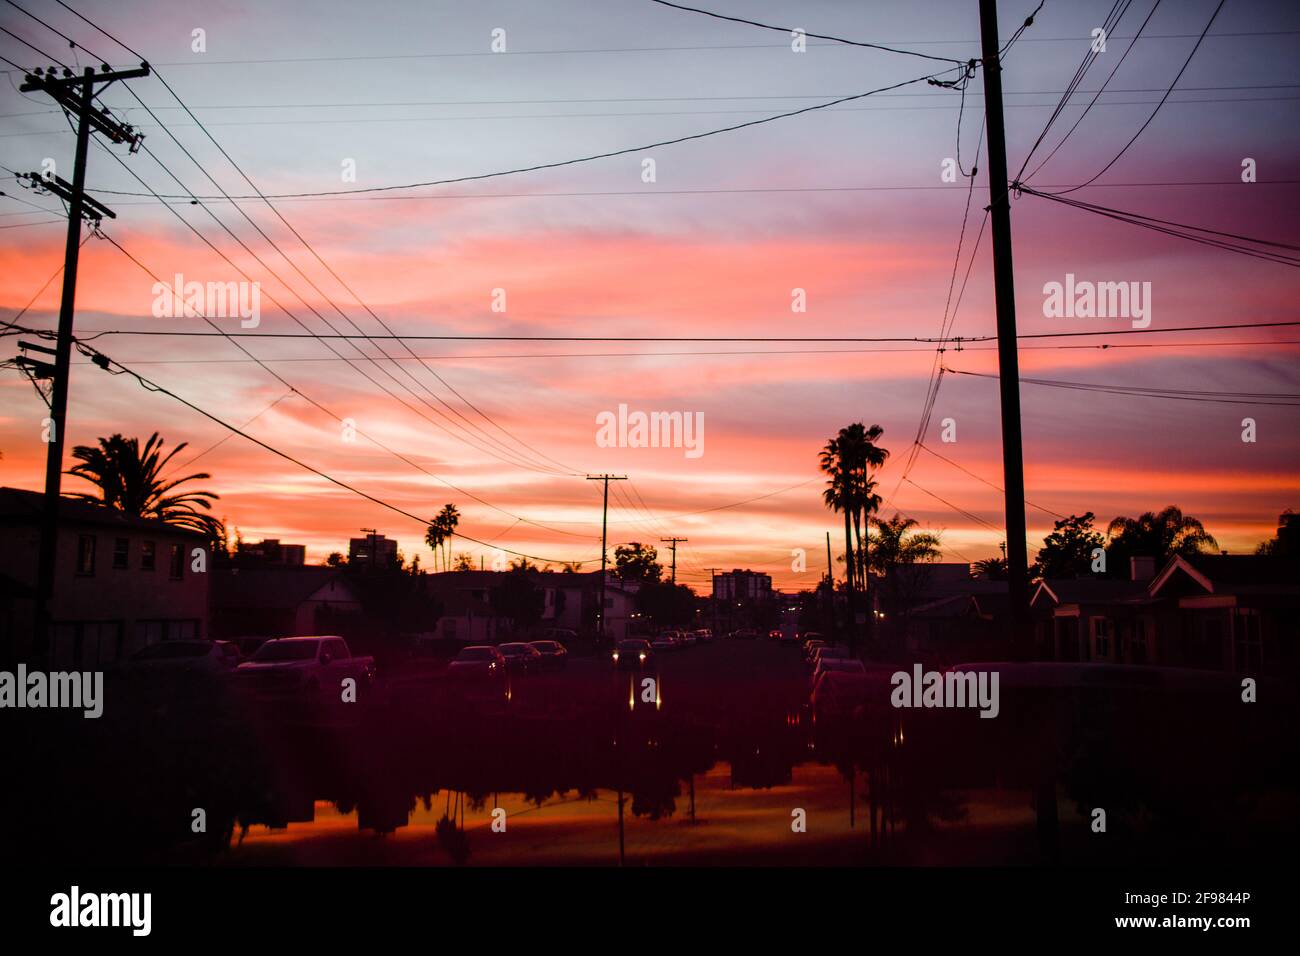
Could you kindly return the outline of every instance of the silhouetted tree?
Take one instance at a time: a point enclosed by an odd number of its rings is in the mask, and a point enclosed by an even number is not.
[[[1206,531],[1199,520],[1182,512],[1177,506],[1171,505],[1158,512],[1145,512],[1139,518],[1117,517],[1108,526],[1107,567],[1108,575],[1122,577],[1129,575],[1129,558],[1135,556],[1153,556],[1159,565],[1167,562],[1174,554],[1188,558],[1218,547],[1217,540]]]
[[[214,548],[223,546],[225,540],[223,523],[208,512],[219,495],[205,490],[174,493],[179,486],[191,481],[208,479],[212,476],[205,471],[167,480],[162,473],[173,457],[189,445],[183,441],[163,457],[163,441],[155,431],[141,448],[137,438],[125,438],[119,433],[100,439],[98,446],[75,446],[71,456],[79,462],[67,472],[98,487],[99,495],[78,493],[69,497],[106,506],[135,516],[158,519],[172,526],[204,534]]]
[[[1104,547],[1105,538],[1093,528],[1094,514],[1090,511],[1080,515],[1072,515],[1055,522],[1053,532],[1044,537],[1044,544],[1038,553],[1033,571],[1038,578],[1069,578],[1090,573],[1095,549]]]

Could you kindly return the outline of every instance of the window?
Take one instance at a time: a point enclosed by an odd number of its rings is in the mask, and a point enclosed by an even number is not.
[[[1145,618],[1138,618],[1133,625],[1133,630],[1131,652],[1131,663],[1141,665],[1148,663],[1148,643],[1147,639],[1148,623]]]
[[[1093,656],[1097,659],[1108,659],[1110,654],[1111,630],[1111,621],[1103,617],[1092,618],[1093,634]]]
[[[150,571],[155,570],[156,558],[156,542],[151,540],[146,540],[141,543],[141,570]]]
[[[114,543],[112,562],[112,568],[116,570],[128,569],[129,539],[123,538],[115,538]]]
[[[1238,608],[1235,612],[1233,622],[1234,644],[1234,660],[1236,671],[1243,673],[1257,673],[1262,667],[1262,648],[1261,619],[1258,611],[1254,609],[1244,609]]]
[[[77,574],[86,576],[95,575],[96,537],[92,535],[79,535],[78,541],[77,564]]]
[[[184,553],[181,545],[177,544],[170,545],[169,564],[169,577],[173,580],[181,580],[183,573],[183,559]]]

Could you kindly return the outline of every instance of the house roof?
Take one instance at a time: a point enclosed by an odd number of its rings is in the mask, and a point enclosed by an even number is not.
[[[1052,579],[1041,581],[1030,603],[1036,602],[1040,595],[1045,595],[1057,604],[1081,604],[1114,602],[1140,596],[1147,591],[1147,582],[1091,576],[1065,579]]]
[[[157,519],[135,516],[111,507],[64,497],[59,500],[58,514],[61,523],[95,526],[172,535],[181,535],[204,540],[203,534],[174,526]],[[0,525],[13,526],[34,525],[40,522],[43,509],[44,496],[41,492],[0,486]]]
[[[1179,556],[1174,556],[1151,583],[1150,593],[1155,596],[1173,579],[1180,574],[1186,575],[1207,593],[1275,593],[1300,594],[1300,568],[1297,564],[1265,555],[1197,555],[1189,559]]]
[[[312,566],[239,568],[214,572],[212,578],[211,602],[214,610],[250,609],[265,610],[295,609],[327,585],[335,581],[342,585],[346,595],[338,600],[357,601],[356,596],[342,572],[332,567]]]

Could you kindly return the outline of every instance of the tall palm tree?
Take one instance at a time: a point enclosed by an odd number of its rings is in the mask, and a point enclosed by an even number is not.
[[[164,440],[154,431],[142,448],[137,438],[126,438],[119,433],[98,440],[98,446],[75,446],[71,456],[78,462],[67,473],[83,479],[98,487],[98,494],[76,493],[69,497],[113,508],[135,516],[157,519],[175,527],[204,534],[211,541],[220,541],[224,534],[224,524],[208,512],[219,495],[205,490],[190,490],[175,494],[177,487],[188,482],[210,479],[210,473],[200,472],[177,478],[166,479],[161,475],[173,458],[189,444],[184,441],[163,456]]]
[[[871,470],[882,467],[890,453],[876,443],[884,432],[879,424],[868,427],[859,422],[844,427],[826,445],[820,454],[820,467],[829,477],[823,498],[829,508],[844,513],[846,546],[845,558],[851,620],[855,615],[854,592],[859,586],[869,598],[868,545],[863,526],[882,503],[876,492]]]
[[[446,537],[442,524],[442,515],[437,515],[428,525],[426,529],[425,542],[433,552],[435,564],[435,570],[438,568],[442,545]]]
[[[453,504],[447,503],[439,513],[435,520],[439,522],[443,532],[444,562],[444,568],[450,567],[452,541],[459,522],[460,514]]]

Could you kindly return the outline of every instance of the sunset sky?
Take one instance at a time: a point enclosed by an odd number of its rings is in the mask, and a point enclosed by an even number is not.
[[[993,557],[1003,536],[926,493],[1001,527],[1002,494],[925,451],[901,483],[935,355],[931,345],[866,344],[433,341],[385,342],[330,343],[399,397],[406,407],[313,339],[238,340],[296,388],[420,467],[356,438],[221,339],[106,335],[93,343],[106,354],[238,427],[293,456],[404,510],[427,516],[454,502],[466,536],[552,561],[599,561],[600,487],[584,473],[628,474],[610,488],[610,544],[680,535],[679,579],[707,590],[707,567],[764,569],[780,588],[811,587],[825,568],[825,532],[842,554],[842,523],[822,506],[817,451],[845,423],[880,423],[893,458],[878,477],[887,515],[900,511],[941,532],[946,561]],[[276,208],[383,321],[403,334],[505,336],[934,337],[940,330],[968,188],[939,175],[956,152],[959,94],[922,83],[769,124],[602,160],[458,185],[275,202]],[[632,0],[604,3],[257,3],[70,0],[70,4],[147,57],[263,193],[347,190],[491,173],[690,135],[913,79],[945,67],[937,61],[814,40],[793,54],[788,36]],[[1022,385],[1027,499],[1060,514],[1096,512],[1099,523],[1178,503],[1232,551],[1252,550],[1300,500],[1300,415],[1295,407],[1199,403]],[[1228,0],[1167,103],[1119,162],[1074,198],[1277,242],[1300,243],[1300,6],[1262,0]],[[1011,205],[1020,332],[1125,331],[1129,319],[1044,318],[1044,283],[1078,280],[1151,282],[1153,328],[1295,320],[1295,270],[1153,233],[1025,195]],[[180,460],[197,455],[232,532],[305,544],[314,562],[374,526],[432,567],[421,526],[232,436],[193,411],[74,356],[68,446],[116,432],[190,442]],[[1022,342],[1021,376],[1170,389],[1296,393],[1300,327]],[[1079,184],[1101,170],[1148,118],[1215,9],[1215,0],[1162,4],[1095,108],[1031,182],[1041,188]],[[224,200],[206,205],[266,263],[247,255],[199,205],[171,207],[262,284],[261,333],[303,331],[269,296],[315,331],[384,331],[262,202],[241,206],[328,298],[318,293]],[[963,59],[980,55],[976,2],[731,2],[700,5],[772,23]],[[1050,0],[1005,62],[1009,165],[1016,172],[1112,4]],[[104,231],[164,280],[233,281],[240,276],[155,199],[108,192],[144,190],[103,148],[91,147],[88,189],[118,214]],[[76,333],[104,330],[211,331],[200,318],[153,318],[153,279],[106,241],[90,238],[81,254]],[[0,205],[0,317],[10,321],[62,263],[65,227],[11,196],[62,212],[56,197],[25,192],[6,174]],[[996,381],[945,374],[925,442],[972,473],[1002,485]],[[19,93],[20,72],[0,84],[0,166],[26,173],[51,156],[70,180],[74,137],[46,96]],[[0,376],[0,485],[39,489],[43,480],[42,401],[12,369]],[[633,410],[704,413],[704,451],[598,448],[596,416],[623,403]],[[229,193],[251,189],[153,76],[133,88]],[[118,85],[103,100],[146,134],[146,147],[198,195],[218,190]],[[1138,0],[1029,167],[1050,152],[1124,53],[1151,0]],[[952,334],[981,337],[995,332],[989,236],[980,245]],[[120,68],[133,56],[50,0],[21,4]],[[0,24],[70,63],[69,44],[7,5]],[[977,75],[961,123],[961,162],[969,171],[981,132],[983,94]],[[152,156],[113,150],[158,193],[183,192]],[[982,152],[959,271],[963,273],[989,197]],[[989,342],[944,354],[951,369],[997,372]],[[57,280],[21,319],[39,329],[57,324]],[[0,54],[26,67],[45,62],[3,33]],[[1003,41],[1035,4],[1000,3]],[[1031,557],[1054,516],[1029,508]],[[1258,182],[1241,183],[1243,158],[1256,160]],[[956,420],[956,443],[941,443],[942,419]],[[807,313],[791,312],[794,288],[806,289]],[[507,53],[490,52],[493,29],[505,30]],[[492,549],[460,540],[453,549],[489,557]],[[1257,442],[1241,441],[1244,417],[1257,421]],[[194,29],[206,30],[206,53],[191,52]],[[796,548],[808,551],[806,572],[790,570]],[[492,312],[493,289],[506,290],[506,312]],[[644,158],[655,159],[656,182],[642,182]]]

